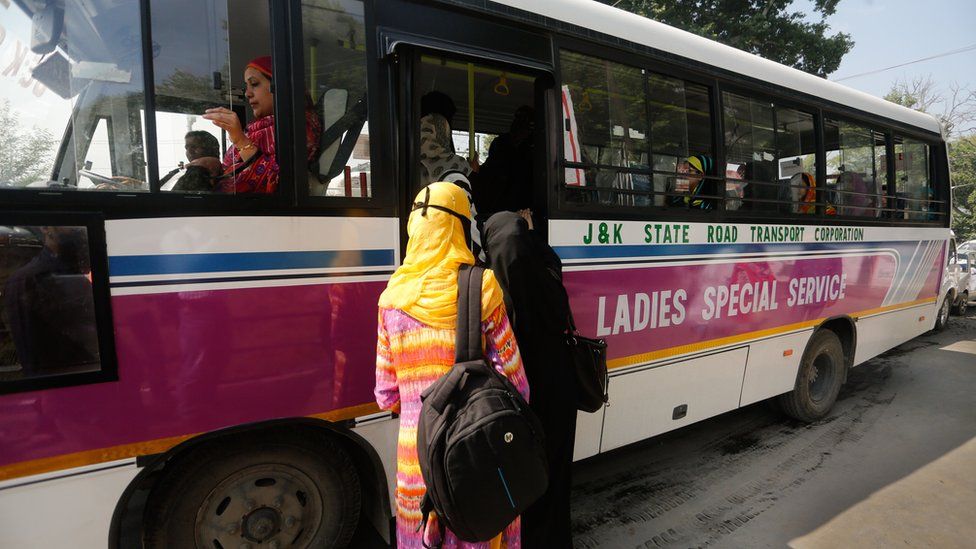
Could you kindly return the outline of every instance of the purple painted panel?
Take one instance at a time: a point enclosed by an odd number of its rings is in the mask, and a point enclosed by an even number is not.
[[[574,313],[583,335],[607,337],[609,357],[615,359],[838,315],[862,312],[882,307],[890,289],[897,288],[898,261],[895,254],[820,258],[789,258],[750,262],[698,263],[685,265],[569,272],[566,276],[567,288],[572,296]],[[936,260],[933,264],[916,266],[924,271],[923,281],[917,292],[892,304],[935,296],[940,263]]]
[[[377,302],[386,282],[357,283],[189,292],[114,297],[112,301],[120,381],[116,382],[0,396],[0,465],[86,450],[204,431],[271,418],[309,415],[373,401]]]

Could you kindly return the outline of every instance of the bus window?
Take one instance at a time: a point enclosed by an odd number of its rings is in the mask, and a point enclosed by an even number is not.
[[[0,393],[5,383],[58,375],[98,371],[100,364],[91,274],[87,226],[0,226],[0,313]]]
[[[333,196],[367,198],[372,197],[368,126],[367,122],[366,69],[364,3],[360,0],[311,0],[302,3],[303,39],[307,101],[323,131],[316,133],[307,133],[307,139],[318,138],[313,145],[315,152],[309,159],[309,194],[313,196]]]
[[[650,186],[647,134],[647,116],[643,70],[563,50],[561,54],[561,68],[563,76],[563,101],[564,117],[571,122],[563,129],[567,134],[564,158],[567,163],[587,165],[583,169],[568,167],[566,174],[567,197],[572,201],[617,205],[641,206],[650,204],[649,194]]]
[[[651,148],[652,152],[654,193],[663,193],[668,191],[688,192],[688,179],[676,176],[679,172],[686,171],[687,159],[692,156],[701,155],[712,158],[711,146],[712,138],[708,89],[704,86],[650,72],[648,76],[648,97],[651,126]],[[653,202],[658,207],[667,203],[682,202],[684,197],[674,195],[669,199],[663,194],[654,194]]]
[[[277,163],[272,148],[274,144],[273,112],[256,111],[248,102],[255,98],[246,96],[244,73],[250,61],[270,55],[269,8],[266,0],[154,0],[151,4],[152,35],[154,46],[153,70],[156,107],[156,148],[158,156],[160,185],[163,191],[202,193],[273,193],[277,188]],[[220,108],[237,115],[240,128],[234,136],[203,117],[206,109]],[[270,92],[267,75],[261,74],[259,79]],[[244,150],[240,153],[234,139]],[[252,142],[257,148],[247,148]]]
[[[420,108],[419,124],[414,130],[417,146],[415,159],[412,166],[414,188],[431,183],[454,171],[468,173],[478,220],[486,220],[493,212],[531,207],[531,190],[536,179],[533,172],[534,144],[532,137],[533,105],[536,76],[504,66],[496,66],[427,53],[418,55],[418,63],[413,75],[414,95]],[[476,176],[472,174],[476,166],[479,171]]]
[[[827,191],[827,200],[826,215],[832,214],[863,217],[879,217],[880,196],[885,183],[884,153],[886,145],[886,139],[884,134],[859,125],[824,118],[824,137],[826,153]]]
[[[929,148],[927,144],[917,140],[895,136],[894,141],[895,168],[896,176],[897,216],[906,219],[920,220],[935,219],[938,206],[932,202],[935,197],[929,178]]]
[[[726,92],[722,96],[723,102],[726,156],[727,162],[725,172],[735,172],[732,178],[739,181],[727,185],[727,194],[733,195],[733,200],[728,209],[741,209],[759,211],[778,211],[781,186],[778,182],[774,106],[771,102],[757,100]],[[741,202],[738,196],[741,192]]]
[[[100,5],[96,14],[89,2],[66,0],[62,2],[0,2],[0,55],[5,67],[0,76],[0,121],[4,134],[0,147],[0,188],[32,188],[66,190],[146,191],[142,117],[144,111],[141,25],[138,2],[113,2]]]

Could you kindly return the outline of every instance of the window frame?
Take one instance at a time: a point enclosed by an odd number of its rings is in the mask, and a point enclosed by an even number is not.
[[[825,185],[826,167],[823,156],[825,152],[823,148],[823,121],[820,109],[807,103],[732,84],[722,83],[718,87],[718,95],[719,107],[722,114],[720,118],[722,150],[722,167],[726,166],[728,162],[725,147],[725,124],[724,113],[725,105],[724,98],[727,93],[755,101],[767,101],[772,105],[775,120],[777,109],[790,109],[811,115],[814,127],[815,161],[815,171],[814,175],[817,186],[817,206],[815,215],[791,216],[777,211],[747,210],[727,210],[723,199],[723,211],[727,212],[730,221],[751,220],[761,221],[789,219],[791,223],[801,220],[815,220],[822,217],[822,200],[820,196]],[[726,177],[723,169],[722,176],[723,185],[733,180]],[[774,143],[778,146],[776,142],[778,132],[774,127]]]
[[[553,168],[549,188],[554,189],[555,197],[549,200],[552,206],[550,218],[585,219],[597,216],[625,220],[645,220],[650,212],[662,219],[693,217],[695,221],[715,221],[722,216],[724,205],[720,199],[716,199],[716,207],[711,210],[694,210],[684,207],[612,205],[593,203],[580,203],[567,200],[564,178],[566,168],[584,166],[566,162],[562,136],[564,132],[561,108],[550,124],[555,148],[550,164]],[[624,65],[642,71],[645,94],[647,90],[648,75],[652,73],[671,78],[679,79],[706,88],[709,95],[711,146],[715,159],[719,156],[716,119],[715,112],[717,81],[699,73],[656,61],[635,53],[557,35],[553,37],[554,64],[557,100],[563,83],[561,51],[566,51]],[[612,170],[621,173],[634,173],[645,174],[653,180],[654,172],[652,162],[649,170],[641,170],[595,164],[589,167],[601,170]],[[647,151],[649,163],[652,159],[652,148],[653,134],[650,117],[650,103],[645,96],[645,108],[648,126]],[[654,195],[650,193],[649,198],[653,201]]]
[[[276,118],[276,143],[279,151],[292,153],[278,155],[280,178],[278,192],[274,195],[239,194],[235,195],[160,192],[156,126],[157,108],[152,50],[151,0],[139,0],[142,47],[143,106],[146,116],[142,138],[149,190],[143,191],[98,191],[39,188],[0,189],[0,197],[8,208],[99,211],[111,218],[221,216],[256,215],[260,216],[319,215],[350,217],[395,217],[394,204],[397,179],[385,176],[387,160],[377,156],[377,150],[385,140],[385,134],[370,140],[370,155],[377,160],[377,174],[370,198],[348,197],[310,197],[300,194],[307,187],[304,150],[304,86],[291,86],[292,82],[304,81],[302,40],[301,0],[274,1],[266,0],[269,10],[271,54],[275,68],[274,83],[277,89],[292,92],[275,94],[275,112],[291,114]],[[380,67],[375,55],[377,46],[373,40],[366,40],[366,65],[367,99],[370,113],[379,113],[388,108],[375,91]],[[72,118],[67,119],[52,171],[62,164],[67,151],[77,139],[73,132],[75,125]],[[367,37],[376,34],[374,2],[363,0]],[[300,152],[293,147],[297,142],[302,145]]]
[[[714,114],[721,111],[721,93],[726,90],[752,97],[771,98],[777,106],[793,108],[814,114],[817,163],[817,185],[823,189],[826,175],[823,121],[826,116],[874,128],[882,127],[888,143],[887,154],[891,154],[890,135],[896,133],[925,141],[930,147],[931,182],[942,207],[936,220],[911,220],[841,216],[810,215],[801,217],[780,215],[772,216],[745,215],[741,210],[724,210],[724,199],[710,214],[687,214],[685,209],[666,209],[655,207],[601,206],[597,204],[579,204],[567,202],[563,192],[563,158],[561,113],[554,117],[550,130],[556,134],[549,187],[555,196],[551,196],[552,218],[569,219],[590,219],[595,215],[609,219],[630,220],[645,220],[651,217],[666,220],[675,218],[692,222],[748,222],[843,226],[890,226],[949,227],[948,204],[948,172],[945,159],[945,142],[938,135],[897,120],[864,112],[853,107],[677,55],[667,51],[628,42],[617,37],[585,30],[575,26],[554,22],[549,26],[553,32],[556,78],[561,84],[560,50],[565,49],[704,85],[709,88],[713,103],[711,113],[713,144],[717,164],[725,165],[723,117]],[[888,181],[895,180],[890,171]]]
[[[111,310],[104,217],[97,213],[53,212],[32,212],[20,210],[0,212],[0,219],[4,225],[25,226],[84,226],[87,232],[91,272],[94,313],[98,343],[100,367],[99,371],[60,374],[17,380],[0,382],[0,395],[65,387],[118,381],[118,363],[114,339],[114,327]]]

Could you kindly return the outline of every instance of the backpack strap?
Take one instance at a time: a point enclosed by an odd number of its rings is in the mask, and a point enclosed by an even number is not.
[[[458,277],[457,325],[455,343],[455,362],[460,363],[479,359],[483,357],[483,351],[481,345],[481,292],[484,268],[470,265],[461,265]]]

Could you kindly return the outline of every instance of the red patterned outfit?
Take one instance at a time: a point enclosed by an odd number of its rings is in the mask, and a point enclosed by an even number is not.
[[[220,182],[221,192],[227,194],[243,193],[264,194],[275,194],[279,179],[279,167],[276,159],[275,136],[275,115],[270,115],[258,119],[247,126],[245,133],[248,139],[259,149],[248,161],[244,161],[234,145],[230,146],[223,158],[224,177]],[[313,110],[309,109],[305,112],[307,160],[311,163],[316,159],[321,131],[321,123]]]

